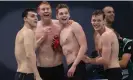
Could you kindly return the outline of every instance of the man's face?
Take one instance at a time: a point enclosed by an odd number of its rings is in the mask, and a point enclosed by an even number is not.
[[[56,15],[57,19],[61,22],[59,23],[66,24],[67,24],[69,20],[70,16],[69,10],[66,8],[62,8],[60,9],[59,9],[57,14]]]
[[[38,13],[40,16],[41,17],[44,19],[51,19],[52,13],[52,11],[50,5],[46,4],[43,4],[39,6]]]
[[[93,15],[91,19],[92,27],[93,25],[94,30],[100,30],[104,25],[103,15]]]
[[[34,27],[38,26],[37,25],[38,17],[37,18],[37,13],[33,12],[29,11],[31,12],[28,12],[27,17],[24,18],[24,21],[28,23],[30,25]]]
[[[112,22],[110,23],[114,22],[115,15],[114,10],[112,7],[106,7],[104,10],[105,18],[107,22]]]

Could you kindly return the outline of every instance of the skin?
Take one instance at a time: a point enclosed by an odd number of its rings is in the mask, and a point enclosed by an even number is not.
[[[60,34],[60,42],[63,52],[64,56],[65,55],[68,66],[69,65],[73,63],[73,64],[70,69],[69,69],[67,73],[68,77],[73,77],[74,73],[76,69],[76,67],[79,63],[83,57],[83,56],[85,53],[87,49],[87,43],[85,34],[80,24],[76,22],[73,22],[70,26],[68,22],[70,17],[70,14],[67,8],[61,8],[58,10],[58,14],[57,12],[56,16],[60,23],[59,23],[63,28]]]
[[[114,23],[115,16],[115,12],[113,8],[114,7],[108,6],[104,7],[103,9],[105,16],[105,25],[110,28],[113,29],[112,26],[113,21]],[[131,55],[132,54],[126,53],[125,52],[122,56],[122,58],[119,62],[120,66],[123,68],[125,68],[127,65],[130,59]],[[119,38],[121,38],[120,36]]]
[[[42,20],[38,21],[36,31],[36,37],[37,41],[41,36],[44,36],[44,40],[41,45],[40,45],[38,49],[37,64],[40,67],[52,67],[57,66],[62,64],[62,53],[60,52],[56,52],[51,48],[53,47],[51,47],[54,36],[58,35],[56,36],[59,36],[60,35],[61,27],[57,25],[57,20],[52,20],[51,17],[52,11],[50,5],[46,4],[43,4],[39,6],[38,14],[39,14],[41,19]]]
[[[28,13],[27,17],[24,17],[24,25],[22,29],[17,33],[15,43],[15,55],[17,62],[18,65],[17,72],[28,73],[34,73],[34,76],[36,80],[41,80],[41,79],[36,66],[36,58],[35,51],[37,47],[43,40],[43,35],[40,39],[39,38],[37,42],[35,38],[35,34],[34,30],[37,24],[37,19],[38,21],[37,14],[34,12],[28,12]]]
[[[103,8],[103,11],[105,15],[105,20],[104,18],[105,22],[105,25],[108,27],[112,28],[112,24],[114,21],[115,17],[115,13],[113,7],[109,6],[105,6],[107,7]]]
[[[97,64],[101,64],[105,67],[103,68],[106,69],[120,67],[118,60],[118,56],[119,48],[118,40],[115,34],[112,30],[112,29],[109,28],[104,25],[104,22],[103,15],[93,15],[91,21],[93,27],[96,32],[98,32],[99,36],[97,37],[98,41],[97,39],[98,43],[97,41],[98,46],[97,47],[99,54],[99,56],[95,58],[90,58],[86,56],[85,56],[83,60],[87,63]]]

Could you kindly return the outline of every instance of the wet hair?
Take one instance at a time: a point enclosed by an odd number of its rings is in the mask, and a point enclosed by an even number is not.
[[[103,19],[105,19],[105,16],[103,11],[101,10],[96,10],[92,13],[92,17],[93,16],[103,15]]]
[[[36,14],[36,10],[32,8],[29,8],[25,9],[22,13],[22,18],[27,17],[29,11],[30,12],[35,12]]]
[[[58,10],[62,8],[67,8],[69,12],[69,6],[68,8],[67,4],[58,4],[56,8],[56,14],[58,14]]]

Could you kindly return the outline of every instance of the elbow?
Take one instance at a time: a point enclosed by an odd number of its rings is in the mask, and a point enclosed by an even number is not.
[[[86,53],[88,49],[87,44],[83,45],[81,47],[84,51],[82,52]]]

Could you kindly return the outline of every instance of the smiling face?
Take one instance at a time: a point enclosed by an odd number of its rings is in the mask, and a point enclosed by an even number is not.
[[[40,16],[41,17],[44,19],[51,19],[52,14],[52,10],[50,4],[46,2],[41,4],[40,5],[38,8],[38,13]]]
[[[95,31],[102,29],[104,25],[104,22],[103,15],[93,15],[91,19],[92,27],[93,25],[94,30],[97,30]]]
[[[108,6],[103,9],[105,16],[106,21],[110,23],[114,22],[115,15],[113,7]]]
[[[91,23],[95,31],[96,30],[97,31],[103,28],[104,26],[104,15],[103,11],[99,10],[97,10],[93,12],[91,20]]]
[[[58,19],[60,23],[65,24],[67,24],[69,20],[70,16],[69,12],[67,8],[62,8],[58,9],[57,15],[57,19]]]

